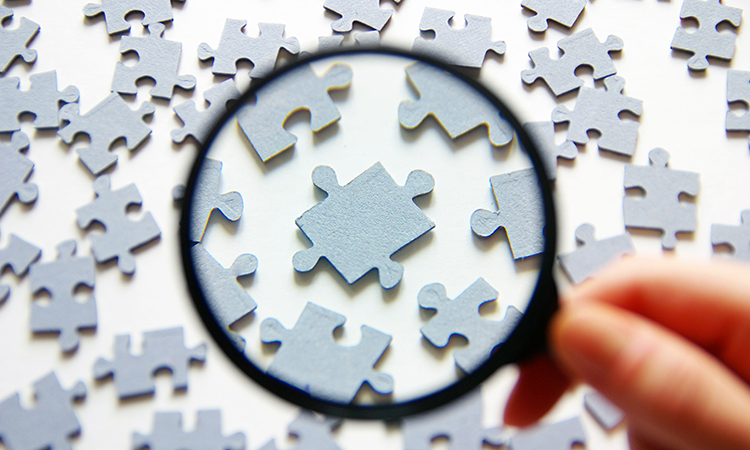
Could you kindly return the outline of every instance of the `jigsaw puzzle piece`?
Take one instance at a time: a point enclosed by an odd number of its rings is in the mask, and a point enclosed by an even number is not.
[[[39,258],[41,254],[41,249],[27,242],[12,233],[5,248],[0,248],[0,276],[6,267],[10,267],[14,274],[19,277],[23,276],[29,268],[29,266]],[[0,284],[0,305],[10,296],[10,287],[6,285]]]
[[[77,287],[86,286],[93,289],[95,281],[95,264],[92,257],[75,257],[76,240],[67,240],[57,246],[58,255],[57,260],[51,263],[35,264],[31,266],[29,274],[32,296],[43,290],[50,294],[50,302],[46,307],[36,303],[32,304],[30,320],[31,330],[36,333],[46,333],[55,332],[59,333],[58,343],[63,351],[67,353],[77,350],[79,343],[79,330],[97,328],[97,314],[96,301],[93,295],[82,302],[75,299],[74,294]]]
[[[317,398],[338,403],[351,403],[365,381],[376,392],[389,395],[393,390],[393,380],[390,375],[374,372],[373,367],[390,344],[391,336],[364,325],[361,328],[361,342],[355,346],[344,347],[337,344],[333,337],[333,331],[344,324],[346,317],[308,302],[292,330],[284,328],[277,319],[265,319],[261,324],[260,334],[262,343],[281,343],[267,372],[267,373]]]
[[[296,419],[289,424],[288,428],[289,434],[297,438],[297,443],[293,450],[342,450],[333,439],[332,432],[341,424],[342,420],[338,418],[325,417],[319,418],[311,412],[306,410],[301,410]],[[259,450],[277,450],[277,447],[273,439],[267,443]]]
[[[210,105],[203,111],[199,112],[196,107],[195,102],[191,100],[185,101],[172,109],[183,124],[182,128],[171,130],[172,141],[180,145],[189,135],[193,137],[199,144],[203,144],[212,128],[225,113],[229,102],[238,99],[241,95],[232,79],[228,79],[205,91],[203,95],[205,100]]]
[[[732,257],[739,260],[750,262],[750,208],[741,212],[741,226],[712,224],[711,229],[711,241],[713,246],[722,245],[729,245],[732,249]]]
[[[240,192],[234,191],[223,194],[219,193],[221,179],[222,161],[205,158],[195,184],[190,220],[189,238],[193,242],[201,242],[213,210],[218,210],[228,220],[234,222],[240,219],[243,211],[243,200]]]
[[[610,431],[619,425],[625,418],[624,412],[598,392],[595,391],[584,394],[584,407],[604,430]]]
[[[533,427],[525,428],[511,437],[508,444],[508,450],[570,450],[576,444],[585,446],[587,439],[579,417],[574,417],[566,420],[548,425],[538,425]]]
[[[731,60],[734,55],[736,34],[732,33],[719,32],[716,27],[722,23],[728,23],[736,27],[740,26],[742,18],[742,9],[730,7],[723,5],[721,0],[684,0],[682,6],[680,14],[681,19],[691,18],[697,20],[699,24],[698,29],[689,32],[681,26],[677,28],[670,48],[694,54],[688,61],[689,69],[698,71],[707,69],[709,65],[707,55],[726,60]]]
[[[144,448],[155,450],[246,450],[246,439],[244,433],[238,432],[230,436],[223,436],[221,430],[221,412],[217,410],[199,410],[193,431],[188,432],[182,431],[182,414],[178,412],[156,412],[154,418],[153,433],[149,436],[135,432],[132,437],[133,449],[138,450]]]
[[[20,202],[26,204],[32,203],[37,199],[38,193],[38,187],[33,183],[27,181],[33,169],[34,165],[22,152],[29,148],[29,139],[23,132],[16,132],[11,135],[11,141],[7,144],[0,143],[0,215],[15,196]]]
[[[13,12],[10,8],[0,5],[0,75],[4,74],[8,69],[16,58],[19,57],[26,63],[31,63],[35,61],[37,54],[36,50],[26,48],[37,34],[40,28],[38,24],[24,17],[20,19],[17,28],[11,29],[3,25],[12,20]]]
[[[320,258],[326,258],[350,285],[373,269],[377,269],[381,286],[386,289],[392,288],[399,283],[403,275],[403,266],[390,259],[391,255],[433,228],[434,224],[414,202],[413,198],[431,192],[434,186],[434,179],[429,173],[416,169],[408,175],[405,186],[398,186],[382,165],[378,162],[344,186],[339,186],[335,171],[327,166],[317,166],[312,174],[313,184],[327,193],[328,197],[302,214],[295,222],[300,229],[314,245],[293,255],[293,267],[300,272],[312,271]]]
[[[529,30],[539,33],[544,32],[548,27],[548,21],[552,20],[568,28],[573,26],[584,9],[586,4],[586,0],[523,0],[520,5],[536,13],[533,17],[529,18],[527,22]]]
[[[355,45],[367,47],[375,47],[380,45],[380,33],[374,29],[370,31],[353,33]],[[340,48],[344,42],[344,35],[332,35],[330,36],[322,36],[318,38],[318,48],[319,52],[330,51]]]
[[[539,122],[530,122],[523,124],[524,130],[535,143],[546,172],[547,178],[551,181],[556,181],[558,158],[564,158],[570,160],[574,159],[578,154],[578,149],[574,142],[567,140],[559,145],[555,143],[555,134],[554,123],[550,121],[543,121]]]
[[[481,68],[487,52],[492,51],[499,55],[503,55],[507,49],[504,41],[492,41],[491,18],[477,15],[465,15],[465,26],[460,29],[456,29],[451,26],[451,21],[455,15],[454,11],[426,7],[420,21],[420,31],[432,31],[436,36],[432,39],[417,37],[414,42],[412,50],[446,62],[458,66],[473,68]]]
[[[295,112],[301,110],[309,110],[312,131],[317,132],[339,120],[341,115],[329,95],[329,91],[348,88],[352,78],[352,70],[348,65],[337,63],[331,65],[321,78],[317,76],[310,65],[301,66],[271,81],[256,93],[256,104],[241,107],[237,115],[237,122],[263,162],[267,161],[295,144],[298,139],[283,128],[285,121]]]
[[[471,217],[471,227],[473,232],[482,237],[487,237],[493,234],[498,228],[504,228],[514,259],[520,259],[543,253],[545,241],[543,233],[545,215],[538,177],[534,169],[525,169],[491,177],[490,181],[498,209],[498,213],[481,209],[475,210]]]
[[[86,17],[93,17],[104,13],[108,35],[112,35],[130,30],[130,25],[124,18],[132,12],[139,12],[143,14],[142,25],[146,27],[151,24],[173,20],[173,16],[170,0],[101,0],[101,3],[90,3],[84,6],[83,12]]]
[[[78,102],[79,92],[75,86],[69,86],[58,92],[56,70],[29,75],[30,88],[24,92],[19,89],[20,79],[16,77],[0,78],[0,105],[4,105],[0,110],[0,133],[20,130],[19,116],[24,113],[34,114],[33,127],[38,129],[51,128],[58,128],[59,124],[58,112],[60,108],[60,103],[69,103]]]
[[[580,245],[576,250],[570,253],[558,255],[558,259],[566,274],[573,284],[579,284],[590,278],[597,272],[611,262],[627,254],[636,253],[631,237],[628,233],[600,240],[595,239],[595,229],[593,225],[586,223],[579,226],[574,233]]]
[[[729,70],[727,73],[727,103],[742,102],[746,107],[750,105],[750,71]],[[725,127],[727,131],[750,131],[750,113],[746,112],[742,114],[738,114],[732,111],[726,111]]]
[[[357,22],[379,31],[383,28],[393,14],[393,10],[384,9],[380,8],[380,0],[326,0],[324,3],[324,8],[342,16],[331,24],[331,28],[336,32],[342,33],[351,31],[353,27],[353,23]],[[400,3],[401,0],[394,0],[395,3]]]

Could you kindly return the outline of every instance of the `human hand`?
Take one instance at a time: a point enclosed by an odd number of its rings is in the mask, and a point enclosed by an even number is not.
[[[505,422],[511,425],[527,425],[543,416],[572,383],[581,381],[593,386],[627,414],[629,439],[632,450],[750,449],[750,277],[749,266],[730,262],[690,263],[669,259],[626,258],[595,279],[587,282],[566,295],[549,328],[550,356],[543,356],[522,365],[520,377],[506,406]]]

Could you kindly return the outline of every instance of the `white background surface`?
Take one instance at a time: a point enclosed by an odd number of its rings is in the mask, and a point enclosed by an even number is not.
[[[175,146],[168,133],[181,125],[170,109],[189,97],[201,104],[201,93],[215,82],[208,65],[198,63],[196,49],[202,41],[217,46],[225,18],[248,19],[247,34],[257,35],[256,22],[286,23],[286,35],[299,38],[303,51],[315,51],[318,36],[329,35],[334,15],[324,12],[322,1],[272,0],[199,2],[191,0],[174,8],[175,19],[164,37],[184,43],[180,72],[198,77],[195,92],[177,91],[170,103],[148,98],[149,83],[142,84],[135,99],[129,99],[132,109],[147,99],[158,105],[150,123],[153,133],[144,146],[130,155],[121,143],[113,148],[119,163],[111,173],[113,189],[135,182],[144,199],[142,211],[151,211],[162,231],[161,240],[137,252],[135,276],[123,277],[113,264],[98,266],[95,291],[99,315],[98,331],[84,335],[77,353],[63,356],[54,337],[32,335],[27,327],[31,300],[27,278],[18,279],[6,272],[0,281],[11,285],[12,295],[0,308],[0,399],[20,390],[25,404],[32,405],[31,383],[54,369],[65,388],[80,379],[88,385],[88,397],[74,408],[82,425],[82,434],[72,442],[76,449],[129,448],[131,432],[151,433],[153,411],[182,411],[187,428],[191,426],[198,409],[221,408],[225,432],[245,431],[252,450],[274,437],[282,448],[289,448],[285,428],[298,411],[247,380],[213,345],[190,304],[181,271],[177,235],[178,211],[171,202],[171,187],[182,182],[198,148],[191,143]],[[669,45],[679,21],[680,1],[634,0],[597,0],[587,5],[573,32],[592,27],[601,41],[611,33],[624,39],[624,50],[614,56],[619,75],[627,79],[626,94],[644,101],[637,152],[631,162],[647,165],[649,149],[660,146],[671,152],[671,168],[701,172],[701,191],[697,199],[698,231],[681,238],[673,255],[682,258],[710,258],[710,223],[739,224],[740,212],[748,206],[750,158],[746,136],[724,132],[726,70],[750,68],[750,42],[741,26],[732,63],[714,62],[703,75],[688,72],[686,55],[670,51]],[[541,82],[529,88],[521,83],[520,72],[530,67],[527,52],[541,46],[551,47],[571,31],[552,25],[545,35],[530,35],[526,25],[527,15],[516,1],[492,1],[404,0],[383,32],[383,42],[408,47],[417,35],[420,17],[425,6],[455,10],[459,19],[466,13],[492,17],[493,39],[506,41],[508,48],[504,57],[488,56],[479,78],[499,92],[528,120],[546,120],[558,102],[574,108],[575,94],[555,99]],[[57,69],[59,89],[74,84],[81,91],[81,112],[88,111],[108,94],[115,63],[121,59],[118,37],[108,37],[103,20],[85,20],[82,11],[85,1],[4,1],[15,10],[14,22],[24,16],[40,24],[41,30],[31,45],[39,54],[33,66],[16,63],[5,76],[20,76],[22,89],[28,89],[28,74]],[[12,232],[42,248],[42,262],[55,259],[55,245],[66,239],[77,239],[79,254],[89,254],[85,233],[76,227],[74,209],[92,200],[91,175],[77,160],[75,149],[87,144],[83,137],[69,148],[51,131],[37,132],[26,119],[21,129],[33,139],[27,155],[36,165],[30,180],[39,186],[39,199],[29,208],[14,201],[0,217],[0,247]],[[112,381],[95,382],[92,377],[93,362],[100,356],[110,358],[115,334],[131,333],[131,347],[138,350],[142,331],[184,325],[188,347],[205,341],[210,345],[206,364],[190,369],[188,391],[173,393],[168,373],[157,376],[155,397],[118,402]],[[598,238],[622,233],[622,173],[627,159],[598,152],[593,138],[573,162],[562,162],[555,188],[560,223],[559,232],[560,252],[575,248],[574,229],[583,222],[595,224]],[[335,436],[341,448],[400,449],[401,437],[396,426],[370,422],[345,421]],[[607,436],[582,410],[580,392],[569,395],[544,421],[556,421],[581,413],[591,449],[626,449],[623,429]],[[486,426],[499,425],[503,405],[517,373],[511,367],[495,376],[483,389]],[[654,233],[632,232],[638,253],[661,254],[660,238]],[[241,87],[247,86],[247,64],[235,76]],[[310,133],[304,122],[296,124],[293,131],[302,137]],[[143,28],[134,18],[131,33],[140,36]],[[592,87],[590,72],[584,69],[577,72]],[[729,6],[744,7],[739,0],[728,1]],[[558,140],[564,140],[564,127],[559,128]],[[352,177],[340,175],[341,183]],[[561,286],[567,283],[558,272]],[[393,176],[402,184],[404,176]]]

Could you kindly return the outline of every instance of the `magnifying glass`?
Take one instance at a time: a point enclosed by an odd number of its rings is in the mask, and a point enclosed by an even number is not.
[[[286,400],[323,414],[354,418],[392,419],[438,407],[471,390],[502,366],[525,359],[544,348],[546,326],[558,303],[552,275],[556,231],[552,196],[538,148],[505,104],[477,81],[434,59],[396,49],[355,47],[306,56],[286,66],[242,95],[207,135],[185,189],[180,234],[185,273],[195,305],[215,341],[238,368],[256,382]]]

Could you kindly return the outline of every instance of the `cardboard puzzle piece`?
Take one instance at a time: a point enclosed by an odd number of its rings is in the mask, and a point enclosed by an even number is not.
[[[246,450],[246,438],[244,433],[238,432],[230,436],[223,436],[221,429],[221,412],[217,410],[198,410],[195,425],[192,431],[187,432],[182,430],[182,414],[178,412],[156,412],[154,416],[153,432],[150,436],[134,432],[132,436],[133,449],[138,450],[144,448],[155,450]]]
[[[342,423],[341,419],[327,417],[319,418],[311,412],[306,410],[301,410],[296,419],[289,424],[288,429],[289,434],[297,438],[297,443],[293,450],[342,450],[335,442],[331,433]],[[273,438],[259,450],[279,450]]]
[[[217,210],[228,220],[233,222],[240,219],[243,211],[243,200],[241,194],[236,191],[220,194],[221,173],[223,162],[205,157],[197,178],[193,193],[192,206],[190,217],[190,224],[189,237],[192,242],[201,242],[212,212]]]
[[[198,48],[198,58],[202,61],[213,59],[212,66],[212,73],[216,75],[235,75],[237,69],[236,64],[243,59],[249,61],[254,65],[248,74],[252,78],[265,78],[273,72],[280,50],[283,49],[293,55],[299,54],[300,48],[299,41],[295,38],[283,38],[285,25],[272,23],[258,23],[259,34],[257,38],[248,36],[242,31],[247,24],[247,20],[226,19],[219,45],[215,50],[206,43],[201,43]]]
[[[625,227],[663,230],[662,248],[673,249],[677,243],[676,232],[694,232],[697,227],[697,213],[695,204],[681,202],[679,196],[683,193],[693,197],[698,195],[700,188],[699,173],[673,170],[667,167],[670,156],[668,152],[658,147],[649,153],[650,166],[626,165],[624,173],[624,189],[638,188],[644,191],[644,198],[636,198],[625,196],[623,202]]]
[[[506,440],[502,429],[498,427],[483,429],[483,406],[481,389],[477,388],[458,399],[446,405],[421,414],[407,417],[402,421],[402,431],[405,450],[430,450],[434,448],[432,441],[440,437],[446,437],[449,442],[448,450],[482,450],[484,443],[494,446],[502,446]]]
[[[143,14],[143,18],[141,22],[144,27],[156,23],[169,21],[173,20],[173,14],[170,0],[101,0],[101,3],[90,3],[84,6],[84,15],[88,17],[93,17],[104,13],[108,35],[112,35],[130,30],[130,25],[124,18],[132,12],[139,12]]]
[[[433,39],[426,39],[420,36],[415,39],[412,50],[446,62],[453,65],[472,68],[481,68],[487,52],[492,51],[499,55],[503,55],[507,49],[504,41],[492,41],[491,18],[477,15],[465,14],[465,26],[459,29],[453,28],[450,23],[456,13],[452,11],[426,7],[420,22],[420,28],[422,32],[432,31],[435,35]]]
[[[728,23],[736,27],[740,26],[742,18],[742,9],[730,7],[723,5],[721,0],[684,0],[681,8],[680,19],[686,19],[691,18],[697,20],[699,25],[698,29],[689,32],[681,26],[677,28],[671,44],[672,49],[694,54],[688,61],[689,69],[698,71],[707,69],[709,65],[707,55],[726,60],[731,60],[734,55],[736,34],[728,32],[719,32],[716,27],[721,23]]]
[[[171,370],[173,390],[185,390],[188,385],[187,374],[191,361],[205,361],[207,347],[204,343],[192,348],[185,347],[183,327],[143,332],[142,352],[138,355],[130,354],[130,335],[116,335],[115,340],[115,353],[113,362],[100,357],[96,362],[93,371],[95,379],[99,380],[112,376],[119,399],[151,394],[156,390],[152,379],[156,372],[162,369]]]
[[[558,158],[562,158],[570,160],[574,159],[578,154],[578,149],[574,142],[567,140],[559,145],[555,143],[555,132],[554,123],[550,121],[541,121],[539,122],[528,122],[523,125],[524,130],[535,143],[546,172],[547,177],[551,181],[556,181],[557,172]]]
[[[603,428],[608,431],[612,430],[620,424],[625,418],[624,412],[598,392],[592,391],[584,395],[584,407],[598,423]]]
[[[260,158],[264,162],[293,146],[298,139],[283,128],[285,120],[299,110],[309,110],[312,131],[317,132],[338,121],[342,117],[329,95],[329,91],[348,88],[352,78],[352,70],[348,65],[338,63],[331,65],[321,78],[317,76],[310,65],[300,66],[271,81],[256,93],[256,104],[241,107],[237,115],[238,123]]]
[[[213,257],[199,242],[191,248],[192,261],[198,283],[201,288],[206,301],[214,317],[238,350],[244,350],[246,341],[229,327],[256,309],[257,305],[239,283],[238,278],[253,274],[257,268],[257,258],[250,254],[243,254],[237,257],[230,268],[224,268]]]
[[[16,77],[0,78],[0,126],[0,133],[16,131],[20,130],[19,116],[24,113],[34,114],[33,127],[38,129],[49,128],[58,128],[59,124],[58,112],[60,108],[60,103],[69,103],[78,102],[79,92],[75,86],[69,86],[58,92],[56,70],[29,75],[30,87],[27,91],[20,90],[20,79]]]
[[[30,265],[40,257],[41,253],[41,249],[27,242],[12,233],[5,248],[0,248],[0,276],[8,266],[14,274],[19,277],[23,276],[28,270]],[[10,296],[10,287],[0,283],[0,305]]]
[[[525,428],[510,438],[507,449],[510,450],[571,450],[575,444],[586,446],[586,435],[581,424],[580,417],[574,417],[552,424],[538,425],[533,427]]]
[[[513,130],[509,123],[503,119],[496,107],[477,91],[458,78],[433,66],[422,63],[415,63],[406,67],[407,78],[418,93],[419,100],[404,100],[399,104],[398,115],[401,126],[410,130],[419,126],[428,116],[432,116],[448,134],[451,138],[455,139],[480,126],[487,126],[489,141],[493,146],[507,145],[513,138]]]
[[[418,304],[423,308],[438,311],[420,331],[427,340],[437,347],[446,347],[452,335],[463,335],[468,341],[469,345],[454,352],[454,358],[458,367],[467,373],[471,373],[487,360],[495,348],[505,342],[521,320],[523,314],[513,306],[508,306],[504,319],[498,322],[484,318],[478,311],[482,304],[497,300],[498,292],[481,277],[453,300],[448,298],[445,287],[438,282],[423,287],[418,294]]]
[[[609,238],[599,240],[595,239],[595,227],[587,222],[576,228],[575,235],[580,247],[572,252],[558,255],[558,259],[564,271],[573,284],[579,284],[595,275],[601,269],[611,262],[627,254],[635,254],[635,249],[630,235],[627,233]]]
[[[86,386],[80,380],[71,390],[66,390],[61,387],[55,374],[52,372],[34,383],[34,393],[35,401],[33,409],[25,409],[20,402],[20,397],[18,393],[13,394],[0,403],[0,440],[8,450],[70,450],[69,438],[80,434],[81,426],[72,408],[74,401],[86,397]]]
[[[711,241],[713,246],[722,245],[729,245],[732,250],[732,257],[739,260],[750,262],[750,209],[742,210],[741,217],[741,226],[714,224],[711,225]]]
[[[93,295],[82,302],[75,299],[74,293],[77,286],[86,286],[93,289],[95,281],[95,265],[93,257],[75,257],[76,240],[67,240],[57,246],[58,255],[55,261],[48,263],[38,263],[31,266],[29,273],[31,291],[34,296],[44,289],[50,296],[49,305],[43,306],[36,302],[32,304],[30,320],[31,330],[36,333],[59,333],[58,342],[62,350],[67,353],[77,350],[79,343],[79,330],[97,328],[97,312],[96,301]]]
[[[639,116],[643,113],[643,101],[622,95],[626,80],[618,76],[612,76],[604,79],[605,90],[596,89],[587,87],[581,87],[574,110],[570,111],[565,105],[560,105],[555,108],[552,114],[552,119],[555,123],[570,122],[567,139],[579,144],[586,144],[589,140],[587,132],[592,129],[599,132],[598,146],[600,150],[604,150],[631,157],[635,152],[640,122],[620,120],[619,114],[626,111]]]
[[[546,31],[548,27],[548,21],[554,21],[568,28],[573,26],[584,9],[586,5],[586,0],[522,0],[521,6],[537,13],[528,19],[527,23],[530,30],[539,33]]]
[[[374,47],[380,45],[380,31],[373,30],[362,32],[353,32],[353,38],[356,45],[368,47]],[[339,35],[322,36],[318,38],[318,48],[319,52],[330,51],[340,48],[344,43],[345,39],[343,35],[337,34]]]
[[[538,176],[534,169],[524,169],[505,174],[493,176],[490,180],[498,211],[494,212],[477,208],[471,216],[471,227],[473,232],[482,237],[487,237],[493,234],[498,228],[504,228],[514,259],[520,259],[543,253],[545,242],[543,233],[545,222],[544,206],[539,184]]]
[[[727,103],[739,102],[743,103],[746,107],[750,106],[750,71],[730,70],[727,73]],[[726,111],[725,127],[727,131],[750,131],[750,113],[746,112],[741,114],[738,114],[732,111]]]
[[[307,272],[313,269],[320,258],[326,258],[350,285],[373,269],[377,269],[381,286],[386,289],[393,288],[401,281],[404,269],[402,265],[390,259],[391,255],[433,228],[434,224],[413,201],[414,197],[430,193],[434,186],[434,179],[429,173],[419,170],[410,171],[404,186],[398,186],[379,161],[344,186],[339,186],[335,171],[327,166],[317,166],[312,173],[313,184],[328,194],[326,198],[302,214],[295,223],[313,244],[310,248],[297,252],[293,257],[293,268],[300,272]]]
[[[8,144],[0,143],[0,215],[15,197],[23,204],[31,204],[37,199],[38,193],[38,187],[33,183],[27,181],[34,167],[34,163],[25,156],[22,152],[29,148],[29,139],[23,132],[16,132],[11,135],[11,140]]]
[[[80,160],[87,169],[94,175],[99,175],[117,162],[117,156],[109,152],[109,148],[119,139],[124,138],[126,147],[131,152],[140,146],[151,134],[151,130],[144,122],[145,117],[154,113],[156,107],[150,102],[143,102],[137,111],[132,111],[126,103],[117,93],[111,93],[85,115],[80,115],[79,104],[74,103],[63,106],[60,112],[60,119],[68,123],[58,130],[57,134],[66,144],[72,144],[75,137],[81,133],[88,135],[90,142],[88,147],[80,148],[76,150]]]
[[[324,3],[324,8],[342,16],[331,24],[332,31],[342,33],[351,31],[353,27],[353,23],[357,22],[379,31],[383,28],[393,14],[393,10],[380,8],[380,0],[326,0]],[[400,3],[401,0],[392,0],[396,3]]]
[[[12,19],[14,12],[10,9],[0,4],[0,75],[5,73],[18,56],[25,62],[29,64],[35,61],[37,54],[36,50],[26,48],[38,33],[40,28],[38,24],[24,17],[20,18],[19,22],[15,28],[11,28],[6,26]]]
[[[603,44],[601,43],[590,28],[559,40],[557,45],[564,54],[557,59],[550,59],[549,49],[545,47],[533,50],[528,54],[535,68],[522,71],[521,76],[524,83],[533,84],[537,79],[542,78],[556,97],[574,90],[584,85],[582,80],[575,75],[576,69],[581,66],[589,66],[593,68],[593,79],[598,80],[616,74],[616,69],[609,54],[611,52],[621,50],[624,45],[622,39],[611,34]]]
[[[241,95],[232,79],[228,79],[204,91],[203,96],[209,106],[202,111],[198,111],[194,100],[188,100],[174,107],[173,110],[183,124],[182,128],[171,130],[171,139],[178,144],[182,143],[188,136],[192,136],[199,144],[203,144],[212,128],[225,113],[227,109],[227,105],[230,101],[238,99]]]
[[[266,373],[305,392],[316,398],[339,403],[351,403],[363,384],[368,383],[374,391],[384,395],[393,392],[393,381],[392,376],[374,371],[373,367],[390,344],[391,336],[364,325],[361,328],[361,342],[355,346],[349,347],[340,346],[333,338],[333,331],[344,324],[346,318],[342,315],[308,302],[292,330],[283,327],[278,320],[271,318],[266,319],[261,323],[260,336],[263,343],[281,343]]]
[[[138,54],[138,62],[133,66],[127,66],[121,61],[117,63],[115,70],[111,87],[112,91],[124,94],[137,94],[137,81],[144,78],[151,78],[154,82],[154,87],[150,89],[149,94],[154,97],[170,99],[176,86],[189,91],[196,86],[196,78],[191,75],[178,75],[179,62],[182,48],[182,43],[166,40],[162,36],[166,27],[161,22],[148,25],[149,36],[143,37],[123,36],[120,41],[120,53],[134,52]]]
[[[91,250],[98,264],[117,258],[117,268],[124,274],[131,275],[135,269],[135,261],[131,254],[131,251],[159,237],[161,233],[151,213],[146,212],[139,221],[133,221],[128,217],[127,210],[130,205],[142,205],[142,199],[135,185],[131,184],[117,190],[111,190],[109,176],[104,175],[97,178],[93,184],[96,197],[93,201],[86,205],[76,209],[77,223],[80,229],[87,229],[94,221],[103,225],[105,229],[104,234],[90,235]]]

